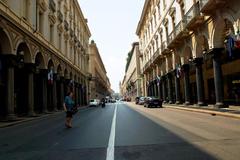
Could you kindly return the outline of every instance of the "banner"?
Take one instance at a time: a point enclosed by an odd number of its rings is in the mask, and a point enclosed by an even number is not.
[[[50,71],[48,73],[48,84],[51,85],[53,84],[53,70],[51,68]]]

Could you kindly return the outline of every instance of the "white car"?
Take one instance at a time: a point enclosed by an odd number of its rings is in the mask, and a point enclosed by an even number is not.
[[[100,104],[100,100],[98,99],[91,99],[89,105],[89,106],[93,106],[98,107]]]

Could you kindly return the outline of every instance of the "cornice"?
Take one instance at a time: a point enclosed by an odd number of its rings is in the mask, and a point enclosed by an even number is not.
[[[141,30],[144,19],[147,13],[147,10],[150,3],[150,0],[146,0],[144,4],[143,9],[140,20],[137,27],[136,34],[139,35],[140,30]]]

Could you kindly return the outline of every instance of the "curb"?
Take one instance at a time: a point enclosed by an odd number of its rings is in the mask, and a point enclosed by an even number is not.
[[[196,108],[179,107],[175,106],[171,106],[163,105],[164,108],[169,108],[188,111],[194,112],[198,112],[201,113],[210,114],[214,116],[217,115],[227,117],[233,118],[240,119],[240,114],[229,113],[217,111],[207,110],[198,108],[194,109]]]
[[[37,120],[43,119],[51,116],[55,116],[64,112],[65,111],[61,110],[56,112],[44,114],[39,116],[33,117],[23,117],[22,119],[20,118],[21,120],[12,121],[0,122],[0,128],[4,128],[12,126],[23,123],[32,121]],[[79,113],[81,111],[87,111],[89,107],[87,106],[83,106],[85,107],[81,107],[77,108],[79,109]]]

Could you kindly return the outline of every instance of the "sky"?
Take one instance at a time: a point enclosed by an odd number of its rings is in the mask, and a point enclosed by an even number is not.
[[[122,81],[125,73],[125,66],[126,62],[127,54],[131,49],[132,43],[138,41],[138,37],[135,35],[137,27],[140,18],[144,3],[144,0],[78,0],[83,13],[84,17],[88,19],[88,25],[90,29],[92,36],[89,40],[94,40],[97,45],[100,54],[103,62],[105,66],[111,85],[111,87],[115,92],[119,92],[119,82]]]

